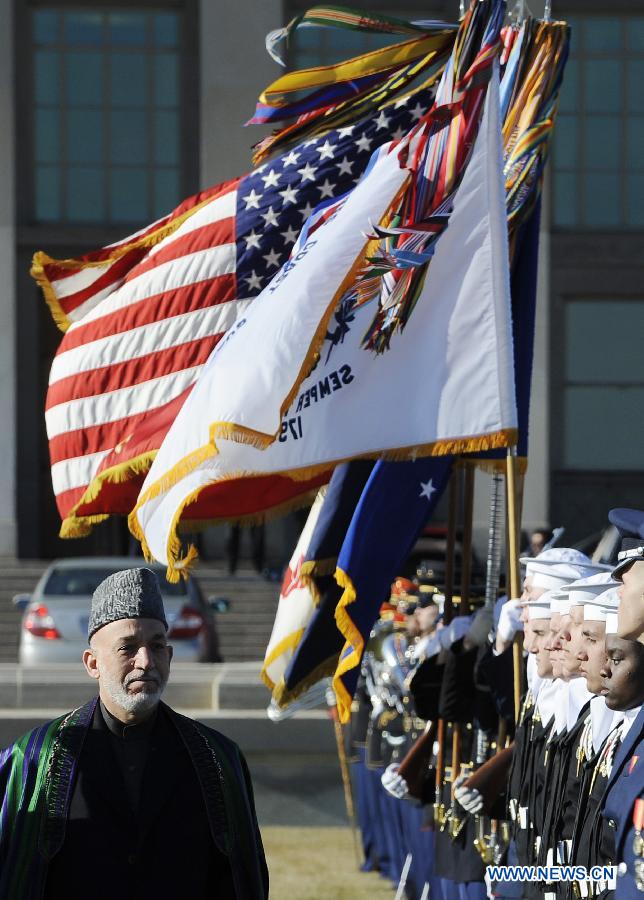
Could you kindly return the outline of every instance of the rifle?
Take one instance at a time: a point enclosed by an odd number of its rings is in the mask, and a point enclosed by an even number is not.
[[[445,807],[442,801],[442,788],[445,771],[445,759],[444,755],[446,724],[444,719],[439,719],[437,733],[438,748],[436,765],[435,782],[434,820],[437,825],[442,826],[445,815]]]
[[[422,799],[424,782],[433,753],[433,748],[437,730],[437,723],[428,720],[424,731],[412,746],[403,759],[397,773],[406,780],[409,794],[416,799]]]
[[[482,765],[464,782],[464,786],[470,788],[478,790],[482,796],[484,804],[484,811],[489,813],[499,796],[505,788],[514,750],[514,743],[499,751],[491,757]]]

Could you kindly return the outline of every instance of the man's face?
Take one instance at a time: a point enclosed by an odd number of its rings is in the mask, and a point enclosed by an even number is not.
[[[532,643],[530,651],[535,657],[537,670],[537,674],[542,678],[551,678],[553,674],[552,671],[552,664],[548,647],[549,643],[550,623],[548,619],[531,619]]]
[[[533,622],[527,616],[524,622],[524,650],[529,653],[532,652],[534,644],[534,635]]]
[[[89,675],[99,681],[99,693],[104,704],[113,715],[125,721],[135,721],[146,717],[157,705],[169,676],[172,648],[168,645],[165,629],[162,623],[155,619],[140,618],[119,620],[105,625],[92,636],[89,649],[83,654],[83,661]]]
[[[601,675],[601,671],[606,659],[605,644],[605,623],[596,621],[584,621],[581,630],[581,635],[579,643],[578,658],[580,664],[579,669],[580,674],[585,677],[587,690],[595,695],[601,693],[603,685]]]
[[[532,555],[536,557],[543,551],[545,543],[545,539],[544,535],[540,532],[533,532],[530,538],[530,547]]]
[[[406,615],[405,624],[405,630],[409,639],[414,639],[420,635],[420,631],[415,609],[414,611]]]
[[[562,636],[563,620],[569,618],[558,613],[554,613],[551,618],[550,623],[550,629],[548,635],[547,644],[553,671],[553,678],[561,678],[563,674],[562,643]]]
[[[622,584],[618,591],[620,598],[618,613],[618,634],[620,638],[644,641],[644,561],[638,560],[631,565],[621,576]]]
[[[523,591],[520,599],[524,601],[536,600],[546,592],[546,588],[533,586],[533,575],[528,575],[524,580],[523,587]]]
[[[644,703],[644,646],[637,641],[623,639],[613,635],[606,635],[605,641],[606,653],[606,660],[601,670],[602,690],[607,707],[614,710],[626,710],[636,708]]]
[[[581,647],[583,623],[583,606],[575,606],[571,608],[569,616],[562,617],[566,622],[567,627],[562,629],[562,676],[566,681],[580,676],[580,661],[578,657]]]
[[[419,630],[421,635],[426,635],[431,633],[434,628],[440,612],[438,606],[431,602],[427,607],[417,607],[415,614]]]

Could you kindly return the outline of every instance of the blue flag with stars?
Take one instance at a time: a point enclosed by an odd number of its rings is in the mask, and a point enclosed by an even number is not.
[[[316,600],[316,605],[302,637],[284,673],[283,681],[273,690],[273,696],[278,705],[285,706],[295,699],[310,685],[321,678],[333,674],[343,642],[334,620],[335,609],[342,593],[334,578],[339,554],[357,505],[375,464],[370,460],[355,460],[337,466],[330,481],[321,511],[309,543],[305,559],[302,564],[300,576],[310,582],[311,591]]]
[[[390,587],[434,511],[448,481],[453,462],[453,456],[423,458],[408,462],[378,461],[371,472],[341,538],[334,529],[335,540],[340,548],[334,577],[330,574],[317,576],[319,603],[274,697],[280,705],[286,706],[319,679],[335,673],[334,683],[340,706],[340,712],[346,719],[357,680],[363,650],[382,603],[390,597]],[[341,466],[344,494],[352,483],[364,483],[364,461],[355,461]],[[346,644],[348,634],[353,638]],[[349,600],[352,589],[355,597]]]
[[[342,196],[356,184],[375,150],[388,141],[402,138],[432,105],[435,89],[428,87],[387,106],[371,117],[306,141],[255,169],[240,180],[237,186],[236,217],[236,249],[237,299],[243,299],[257,296],[287,259],[305,221],[319,204]]]
[[[333,681],[341,721],[347,721],[360,669],[360,662],[373,625],[378,617],[381,604],[389,597],[391,584],[403,565],[435,509],[449,479],[453,462],[453,456],[423,458],[407,462],[377,462],[358,504],[338,558],[336,577],[343,591],[335,616],[338,627],[346,640]]]

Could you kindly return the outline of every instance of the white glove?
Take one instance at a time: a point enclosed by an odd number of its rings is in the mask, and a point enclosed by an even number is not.
[[[415,649],[415,658],[420,659],[428,659],[449,648],[454,643],[465,635],[471,623],[471,617],[467,616],[454,617],[450,624],[445,626],[440,625],[430,636],[421,639],[418,643]]]
[[[385,790],[397,799],[405,799],[408,795],[408,785],[405,779],[398,774],[399,765],[395,763],[391,763],[385,770],[381,777],[381,782]]]
[[[523,631],[524,627],[520,619],[522,611],[521,599],[511,599],[505,602],[501,609],[497,630],[497,634],[503,641],[510,642],[517,631]]]
[[[466,634],[472,621],[470,616],[457,616],[449,624],[437,631],[438,640],[442,649],[447,649]]]
[[[485,606],[477,611],[467,632],[464,638],[473,646],[481,646],[485,644],[489,633],[492,628],[493,622],[493,609]]]
[[[467,812],[471,814],[479,813],[483,807],[483,798],[481,794],[477,789],[465,787],[464,782],[469,778],[469,774],[461,774],[456,780],[454,784],[454,797],[462,808]]]

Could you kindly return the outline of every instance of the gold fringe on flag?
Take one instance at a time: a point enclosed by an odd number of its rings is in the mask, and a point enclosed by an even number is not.
[[[288,688],[283,677],[273,691],[273,699],[280,708],[284,708],[297,699],[323,678],[332,676],[338,663],[338,655],[334,654],[323,662],[318,665],[308,676],[292,688]]]
[[[301,640],[305,632],[305,628],[301,628],[296,631],[288,635],[279,642],[265,659],[261,669],[260,676],[265,685],[273,692],[275,684],[269,676],[267,670],[269,666],[285,653],[290,650],[295,651]]]
[[[101,260],[83,260],[78,258],[54,259],[43,251],[37,251],[33,257],[30,273],[42,290],[54,320],[59,329],[64,332],[73,324],[60,303],[46,270],[47,266],[82,271],[87,268],[105,267],[134,250],[144,247],[151,248],[173,233],[189,218],[212,201],[215,197],[208,197],[180,215],[149,233],[117,246]]]

